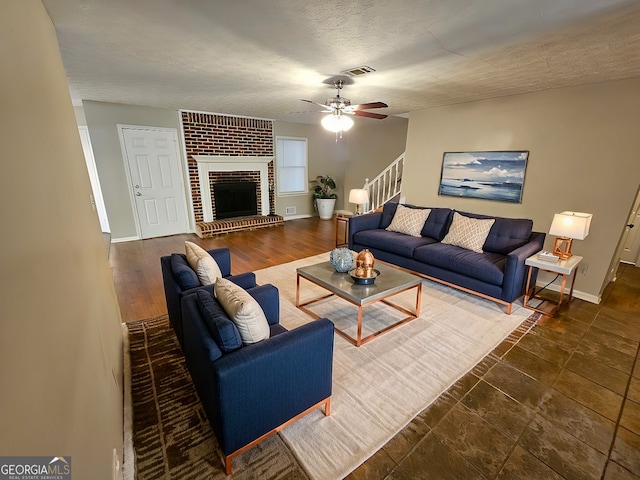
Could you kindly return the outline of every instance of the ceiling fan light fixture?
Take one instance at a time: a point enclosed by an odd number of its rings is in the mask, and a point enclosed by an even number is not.
[[[353,126],[354,122],[350,117],[343,115],[339,115],[331,114],[324,117],[321,121],[322,126],[327,130],[334,132],[347,131]]]

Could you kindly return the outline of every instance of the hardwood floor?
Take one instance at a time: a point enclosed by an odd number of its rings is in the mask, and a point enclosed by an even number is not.
[[[189,240],[207,249],[226,247],[230,248],[232,258],[231,265],[233,274],[256,270],[329,251],[335,248],[335,222],[313,218],[286,221],[284,225],[254,230],[230,233],[211,238],[201,239],[193,233],[152,239],[111,244],[110,260],[123,323],[158,316],[167,312],[160,266],[160,257],[178,252],[184,252],[184,241]]]

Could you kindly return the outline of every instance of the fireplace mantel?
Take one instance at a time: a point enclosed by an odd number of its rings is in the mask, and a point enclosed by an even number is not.
[[[268,215],[269,211],[269,195],[268,164],[275,159],[271,156],[223,156],[201,155],[194,155],[192,158],[197,162],[199,184],[203,211],[203,221],[208,222],[213,221],[212,197],[209,179],[209,172],[216,172],[260,171],[260,186],[261,196],[263,200],[261,206],[261,215]]]

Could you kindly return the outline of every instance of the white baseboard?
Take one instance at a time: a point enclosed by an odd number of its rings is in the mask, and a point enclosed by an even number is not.
[[[294,215],[284,216],[283,214],[283,218],[285,221],[292,220],[307,218],[309,218],[313,216],[314,215],[306,214],[303,214],[299,215]]]
[[[134,237],[129,237],[113,238],[111,239],[111,243],[118,243],[132,241],[141,240],[141,238],[137,236],[132,236]]]
[[[596,304],[600,304],[601,300],[602,300],[600,296],[598,296],[574,289],[573,293],[573,297],[578,298],[585,301]],[[560,292],[560,286],[556,284],[551,284],[546,287],[546,289],[556,292]],[[544,282],[537,282],[535,287],[542,287],[547,284]],[[565,286],[565,295],[569,295],[570,286]]]

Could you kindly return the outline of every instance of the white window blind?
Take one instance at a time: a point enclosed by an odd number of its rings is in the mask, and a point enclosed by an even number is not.
[[[307,170],[307,138],[283,137],[276,137],[276,144],[277,182],[277,189],[278,195],[293,195],[308,193]]]

